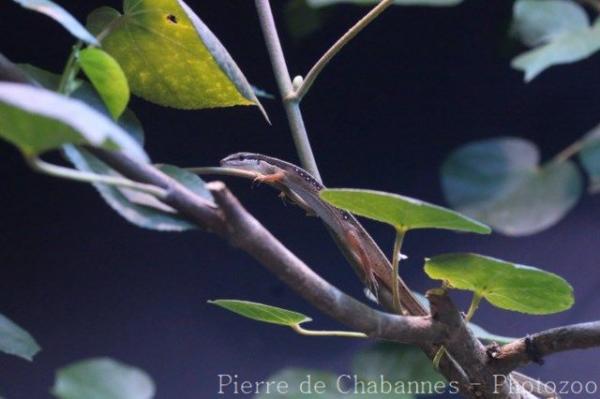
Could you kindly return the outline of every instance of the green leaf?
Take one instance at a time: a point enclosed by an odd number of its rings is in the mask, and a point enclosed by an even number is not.
[[[78,362],[58,370],[54,386],[52,390],[53,395],[61,399],[152,399],[155,394],[155,386],[150,377],[143,371],[108,358],[96,358]]]
[[[179,232],[198,228],[196,226],[177,214],[175,210],[152,196],[138,191],[97,183],[93,185],[109,206],[125,219],[136,226],[153,230]],[[91,172],[101,175],[117,175],[119,174],[85,150],[71,146],[66,146],[64,150],[66,156],[80,171]],[[212,196],[205,186],[204,182],[196,175],[173,166],[163,165],[159,168],[197,194],[212,202]]]
[[[511,64],[513,68],[525,71],[525,81],[530,81],[543,71],[554,65],[570,63],[585,59],[600,49],[600,19],[590,26],[584,11],[581,6],[570,1],[552,0],[548,1],[522,0],[515,3],[513,11],[515,29],[525,44],[532,45],[542,45],[514,58]]]
[[[182,0],[124,0],[124,14],[108,7],[103,7],[92,12],[88,18],[88,26],[93,32],[98,33],[110,25],[113,29],[102,41],[102,47],[118,61],[127,76],[132,93],[157,104],[183,109],[197,109],[238,105],[256,105],[262,108],[250,85],[229,54],[216,37]]]
[[[320,192],[321,198],[335,206],[349,211],[358,215],[389,224],[400,230],[431,228],[470,232],[482,234],[487,234],[492,231],[486,226],[476,221],[451,210],[408,197],[377,191],[350,189],[327,189]]]
[[[372,392],[377,394],[376,396],[368,395],[369,398],[393,398],[401,398],[405,399],[416,398],[415,386],[409,384],[417,382],[425,390],[424,394],[444,393],[446,385],[442,378],[434,369],[431,361],[417,347],[392,343],[379,343],[366,348],[358,353],[353,362],[353,373],[367,388],[371,385],[379,388]],[[382,384],[382,379],[390,384]]]
[[[74,36],[83,41],[90,44],[95,45],[99,44],[95,37],[90,33],[68,12],[65,9],[53,2],[48,0],[12,0],[23,7],[29,9],[42,13],[50,17],[59,23]]]
[[[454,6],[463,2],[463,0],[395,0],[393,4],[403,6]],[[312,7],[316,8],[329,6],[337,4],[371,5],[375,5],[382,0],[307,0],[307,3]]]
[[[512,29],[514,33],[521,41],[525,45],[532,47],[549,42],[561,36],[574,30],[589,28],[589,20],[585,11],[580,5],[572,1],[556,0],[519,0],[514,4],[513,13]]]
[[[130,95],[127,79],[124,73],[116,60],[104,51],[96,48],[88,48],[83,50],[79,54],[78,61],[81,67],[103,100],[114,119],[118,119],[125,109],[129,101]]]
[[[489,224],[496,230],[507,235],[518,236],[533,234],[548,228],[562,219],[577,202],[582,192],[582,176],[572,161],[553,162],[540,166],[538,149],[529,141],[512,137],[501,137],[466,144],[449,155],[441,170],[443,191],[451,206],[461,212]]]
[[[0,352],[3,352],[7,354],[14,355],[29,361],[32,361],[34,357],[41,349],[33,337],[29,333],[1,314],[0,315]]]
[[[286,368],[269,377],[267,381],[281,382],[281,386],[273,385],[268,394],[264,388],[253,399],[338,399],[347,398],[347,396],[340,393],[337,387],[337,382],[338,376],[332,373],[324,371],[295,368]],[[319,390],[320,393],[315,392]]]
[[[569,309],[574,303],[572,288],[564,279],[557,275],[533,267],[520,265],[476,254],[462,253],[440,255],[426,260],[425,267],[425,272],[433,279],[448,281],[453,288],[471,291],[479,295],[492,304],[500,308],[530,314],[548,314],[560,312]]]
[[[584,137],[583,145],[579,155],[580,160],[583,167],[589,176],[589,191],[592,193],[596,193],[600,192],[600,125]]]
[[[84,144],[114,150],[120,150],[133,159],[142,162],[148,162],[148,157],[140,146],[120,127],[108,118],[78,100],[69,98],[44,89],[33,87],[28,85],[9,83],[0,83],[0,136],[17,146],[25,156],[33,156],[49,150],[58,148],[65,144]]]
[[[238,300],[229,300],[221,299],[208,302],[221,307],[245,317],[262,322],[286,326],[294,326],[313,320],[302,314],[280,308],[253,302]]]

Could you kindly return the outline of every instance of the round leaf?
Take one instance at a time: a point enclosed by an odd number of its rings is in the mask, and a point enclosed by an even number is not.
[[[377,191],[350,189],[324,189],[320,195],[324,200],[335,206],[349,211],[355,214],[392,225],[396,228],[405,230],[427,228],[444,229],[477,233],[486,235],[492,231],[486,226],[470,218],[448,209],[408,197]]]
[[[58,370],[55,384],[52,390],[53,395],[61,399],[152,399],[155,394],[155,387],[153,381],[144,371],[115,361],[107,358],[96,358],[75,363],[62,369]]]
[[[479,295],[492,304],[500,308],[531,314],[548,314],[560,312],[569,309],[574,303],[572,288],[564,279],[557,275],[532,267],[520,265],[480,255],[465,253],[457,253],[440,255],[426,260],[425,271],[432,279],[448,281],[453,288],[471,291]]]
[[[530,81],[543,71],[551,66],[576,62],[584,59],[592,55],[600,49],[600,19],[590,27],[575,29],[561,34],[555,37],[546,44],[519,55],[512,60],[511,65],[514,68],[525,72],[524,78],[526,82]]]
[[[69,98],[44,89],[33,87],[28,85],[9,83],[0,83],[0,136],[17,146],[27,156],[33,156],[45,151],[58,148],[65,144],[85,144],[115,150],[121,150],[133,159],[142,162],[148,162],[148,158],[141,146],[137,143],[120,127],[108,118],[78,100]]]
[[[40,347],[32,336],[26,331],[4,316],[0,313],[0,352],[16,356],[31,361],[36,354],[40,351]]]
[[[222,299],[208,302],[221,307],[245,317],[262,322],[287,326],[295,326],[299,324],[311,321],[310,318],[302,314],[280,308],[253,302],[237,300],[228,300]]]
[[[513,7],[513,31],[525,45],[532,47],[548,42],[558,37],[563,34],[568,33],[574,30],[589,28],[589,21],[586,13],[582,6],[572,1],[558,0],[518,0]]]
[[[496,230],[505,234],[515,236],[533,234],[548,228],[558,222],[576,204],[582,193],[582,179],[579,171],[572,161],[548,164],[540,168],[538,150],[531,142],[517,138],[504,137],[470,143],[453,152],[445,162],[442,168],[442,186],[446,197],[451,206],[461,212],[489,224]]]
[[[44,14],[52,18],[59,23],[65,28],[74,36],[83,41],[90,44],[95,45],[99,44],[96,38],[90,33],[68,12],[64,8],[49,0],[12,0],[24,7]]]
[[[115,58],[124,70],[133,93],[157,104],[184,109],[195,109],[241,105],[260,105],[250,85],[229,54],[216,37],[182,0],[124,0],[124,15],[111,8],[104,7],[94,11],[88,18],[88,27],[97,34],[110,25],[113,29],[102,41],[102,47]]]
[[[124,73],[116,60],[104,51],[96,48],[87,48],[80,52],[78,60],[81,67],[90,80],[101,97],[113,118],[116,119],[123,113],[129,101],[130,94],[127,79]]]

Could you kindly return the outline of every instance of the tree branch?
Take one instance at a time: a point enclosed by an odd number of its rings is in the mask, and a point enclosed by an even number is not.
[[[369,13],[362,18],[352,27],[330,48],[327,51],[310,70],[302,83],[295,93],[295,96],[300,102],[306,94],[318,76],[324,68],[343,47],[347,44],[359,33],[373,21],[390,6],[392,5],[394,0],[382,0],[379,4],[374,7]]]
[[[489,351],[490,355],[488,362],[496,372],[506,373],[532,362],[536,362],[541,363],[545,356],[560,352],[578,349],[583,349],[600,346],[600,321],[596,321],[565,326],[551,329],[525,337],[505,345],[495,350]]]
[[[308,136],[301,111],[299,103],[295,98],[293,84],[288,69],[272,12],[269,0],[255,0],[260,23],[275,76],[286,113],[296,148],[303,167],[308,171],[318,180],[322,180],[320,175]]]

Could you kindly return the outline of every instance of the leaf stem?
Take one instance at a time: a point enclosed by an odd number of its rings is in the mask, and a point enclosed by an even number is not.
[[[79,65],[77,59],[79,51],[83,45],[81,41],[78,41],[73,47],[66,64],[62,74],[61,79],[57,91],[62,94],[70,95],[69,89],[73,80],[79,72]]]
[[[146,193],[154,196],[160,199],[165,199],[167,196],[167,191],[159,187],[153,185],[140,183],[135,182],[122,177],[101,175],[81,171],[48,163],[36,157],[27,157],[26,160],[30,167],[34,170],[51,176],[79,182],[90,183],[99,183],[131,189]]]
[[[447,351],[445,347],[446,346],[441,346],[436,353],[432,361],[433,365],[433,366],[437,371],[439,368],[439,364],[445,353],[446,355]]]
[[[399,228],[400,229],[396,229],[396,233],[393,250],[392,258],[392,262],[393,272],[392,281],[396,282],[399,274],[399,264],[401,260],[401,252],[405,234],[407,230]],[[392,290],[393,298],[393,306],[398,314],[402,314],[399,287],[397,283],[395,283]]]
[[[299,334],[307,336],[322,336],[320,337],[327,336],[344,337],[351,338],[369,338],[366,334],[358,332],[340,331],[321,331],[309,330],[305,329],[298,324],[290,326],[291,328]]]
[[[254,179],[259,175],[257,173],[233,168],[221,167],[189,167],[183,169],[195,174],[202,175],[225,175],[245,178]]]
[[[277,30],[269,0],[254,0],[259,18],[260,25],[262,30],[274,73],[283,102],[290,128],[297,152],[303,167],[315,177],[320,182],[321,178],[316,162],[308,136],[301,111],[298,98],[296,98],[295,93],[284,55],[280,39]]]
[[[306,94],[320,73],[324,68],[343,47],[347,44],[359,33],[373,21],[390,6],[393,4],[393,0],[382,0],[379,4],[374,7],[371,11],[362,18],[343,35],[338,41],[334,43],[309,71],[303,82],[295,93],[296,98],[300,101]]]
[[[482,299],[482,296],[474,292],[473,295],[472,300],[467,313],[465,317],[465,322],[470,322],[476,311],[477,310]]]
[[[584,139],[579,139],[564,149],[555,156],[552,161],[555,162],[565,162],[580,151],[581,151],[584,145]]]

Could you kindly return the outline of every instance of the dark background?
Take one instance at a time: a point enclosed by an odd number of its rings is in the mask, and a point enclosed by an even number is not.
[[[285,329],[244,320],[205,303],[212,298],[240,298],[278,305],[307,313],[315,318],[314,327],[341,327],[314,310],[249,257],[213,236],[199,232],[179,234],[146,231],[128,224],[104,204],[90,187],[33,174],[13,147],[0,142],[0,249],[0,311],[30,331],[44,348],[33,363],[0,355],[0,393],[10,399],[48,397],[55,369],[86,357],[109,356],[145,369],[157,383],[159,398],[217,398],[217,373],[231,373],[250,380],[264,379],[286,365],[346,371],[353,353],[365,343],[333,338],[305,338]],[[506,30],[511,11],[511,2],[470,0],[456,8],[393,8],[351,43],[324,72],[302,106],[323,177],[327,185],[382,189],[442,204],[438,171],[445,154],[466,141],[500,135],[527,137],[540,145],[544,159],[553,155],[598,123],[600,57],[549,70],[527,85],[509,63],[516,50],[506,43]],[[543,268],[563,275],[574,285],[577,302],[571,311],[548,317],[523,316],[483,305],[474,321],[499,334],[519,336],[556,325],[599,319],[600,198],[586,196],[560,224],[538,235],[517,239],[494,235],[486,237],[429,231],[410,233],[404,250],[411,256],[401,271],[419,291],[436,285],[422,273],[422,258],[444,252],[473,251]],[[135,98],[131,105],[145,125],[148,151],[154,161],[186,166],[216,164],[224,155],[241,150],[256,151],[295,161],[295,152],[279,102],[263,100],[274,125],[268,127],[255,107],[190,112],[165,109]],[[282,206],[274,191],[264,187],[252,189],[247,181],[227,180],[231,187],[257,217],[318,272],[350,294],[363,298],[360,286],[318,221],[304,217],[298,209]],[[189,1],[190,5],[215,32],[253,83],[275,94],[276,90],[252,1]],[[28,62],[57,72],[61,70],[73,39],[52,20],[5,1],[0,5],[0,51],[16,62]],[[305,73],[327,46],[367,10],[343,6],[335,9],[319,32],[301,41],[281,31],[292,74]],[[597,349],[554,356],[543,366],[529,367],[530,374],[546,379],[600,381]],[[82,20],[94,7],[105,4],[119,8],[119,1],[59,2]],[[371,232],[387,248],[391,246],[392,232],[384,226],[367,224]],[[280,22],[284,1],[274,0],[274,8]]]

